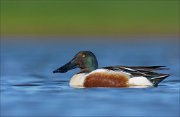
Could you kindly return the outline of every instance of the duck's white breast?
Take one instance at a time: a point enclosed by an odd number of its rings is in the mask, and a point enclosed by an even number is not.
[[[84,84],[86,74],[84,73],[80,73],[82,74],[75,74],[71,79],[69,84],[71,87],[78,88],[84,88],[83,84]]]

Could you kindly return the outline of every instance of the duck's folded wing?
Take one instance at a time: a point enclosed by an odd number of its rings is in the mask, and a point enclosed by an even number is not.
[[[135,71],[137,70],[138,71],[149,71],[162,70],[166,70],[170,69],[165,66],[107,66],[109,67],[104,67],[105,69],[109,69],[114,70],[121,69],[124,70],[122,69],[126,70]]]
[[[121,71],[125,72],[130,73],[132,77],[143,76],[147,78],[151,81],[152,81],[153,84],[156,85],[164,79],[169,76],[169,74],[165,74],[154,72],[157,70],[167,70],[168,68],[164,66],[107,66],[109,67],[104,67],[104,69],[113,70]]]

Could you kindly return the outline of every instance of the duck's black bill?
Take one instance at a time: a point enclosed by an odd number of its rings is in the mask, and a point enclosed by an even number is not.
[[[64,73],[72,69],[75,69],[77,66],[76,62],[72,60],[72,61],[69,62],[63,66],[53,71],[53,73]]]

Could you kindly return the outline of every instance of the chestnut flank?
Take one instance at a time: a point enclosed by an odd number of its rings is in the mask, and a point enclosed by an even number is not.
[[[128,77],[124,75],[118,74],[102,73],[94,73],[92,74],[91,74],[86,78],[84,83],[84,87],[127,87],[128,85]]]

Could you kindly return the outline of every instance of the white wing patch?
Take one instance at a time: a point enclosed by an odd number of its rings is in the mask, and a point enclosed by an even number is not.
[[[139,77],[134,77],[129,79],[129,86],[153,86],[153,84],[145,77],[141,77],[143,76]]]

